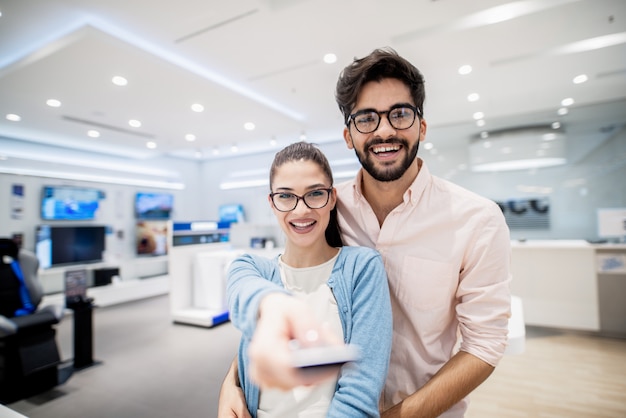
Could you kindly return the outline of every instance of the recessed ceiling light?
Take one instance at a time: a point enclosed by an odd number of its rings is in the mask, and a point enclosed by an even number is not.
[[[563,107],[558,109],[557,114],[562,116],[568,114],[569,110],[565,107]]]
[[[463,65],[459,67],[458,72],[461,75],[466,75],[471,73],[472,71],[472,67],[469,65]]]
[[[231,148],[231,152],[235,153],[238,152],[239,149],[238,148],[236,144],[234,145],[232,145]]]
[[[270,145],[273,147],[277,145],[277,143],[276,139],[272,138],[270,141]]]
[[[337,57],[335,54],[331,53],[328,53],[324,55],[323,59],[325,63],[330,64],[334,63],[337,61]]]
[[[132,119],[128,122],[131,127],[137,128],[141,127],[142,123],[141,122],[137,120]]]
[[[246,122],[244,125],[244,129],[250,131],[254,130],[255,128],[255,124],[251,122]]]
[[[476,121],[476,125],[479,127],[483,127],[485,124],[486,123],[484,119],[480,119]]]
[[[300,135],[299,139],[302,141],[306,141],[307,137],[305,132],[302,132]]]
[[[477,93],[472,93],[467,96],[467,100],[470,102],[475,102],[479,100],[480,98],[479,94]]]
[[[574,99],[572,98],[566,98],[562,100],[561,103],[562,106],[570,106],[574,103]]]
[[[196,136],[193,134],[186,134],[185,137],[186,140],[190,142],[192,142],[196,140]]]
[[[573,82],[574,84],[578,84],[585,83],[587,80],[588,82],[588,76],[585,74],[581,74],[574,77]]]
[[[61,106],[61,102],[59,100],[55,99],[48,99],[46,102],[47,105],[51,107],[59,107]]]
[[[128,83],[127,79],[121,76],[114,76],[112,79],[112,83],[118,86],[126,86]]]
[[[435,145],[431,142],[428,142],[424,144],[424,148],[427,150],[429,150],[433,148],[434,146]]]
[[[100,137],[100,135],[99,131],[95,130],[89,130],[88,132],[87,130],[87,135],[92,138],[96,138]]]
[[[483,139],[485,139],[489,137],[489,133],[487,131],[483,131],[480,133],[480,137]]]
[[[557,137],[556,133],[550,132],[542,135],[542,139],[545,141],[548,141],[555,140]]]
[[[561,127],[561,123],[557,121],[558,122],[553,122],[551,125],[552,129],[559,129]]]
[[[191,107],[192,111],[199,113],[204,111],[204,106],[200,104],[196,103],[194,105],[193,103]]]
[[[156,143],[152,141],[148,141],[146,144],[146,147],[150,149],[154,149],[158,146],[157,145]]]
[[[7,114],[6,117],[7,120],[15,122],[21,121],[21,117],[19,115],[15,114]]]
[[[477,120],[485,118],[484,117],[484,113],[482,112],[475,112],[473,115],[473,119]]]

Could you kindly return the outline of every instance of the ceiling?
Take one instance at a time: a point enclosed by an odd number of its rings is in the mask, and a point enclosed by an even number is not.
[[[427,139],[439,150],[466,147],[470,139],[485,130],[510,129],[559,121],[566,134],[603,139],[622,128],[626,121],[626,0],[532,0],[511,2],[492,0],[396,0],[392,3],[372,0],[247,0],[230,1],[180,0],[173,2],[146,0],[0,0],[0,156],[12,157],[8,141],[51,145],[145,161],[162,155],[202,160],[230,156],[236,146],[239,153],[268,151],[304,137],[318,143],[341,140],[342,120],[333,96],[338,73],[355,57],[362,57],[375,48],[390,46],[414,63],[425,75],[427,96],[424,113],[429,127]],[[558,115],[564,98],[573,98],[566,115]],[[129,81],[125,87],[112,84],[112,77],[121,75]],[[460,75],[457,69],[467,63],[474,69],[470,74]],[[328,64],[322,60],[326,53],[336,54],[336,62]],[[483,111],[484,126],[478,126],[473,115]],[[575,76],[585,74],[589,80],[580,84],[572,83]],[[205,110],[198,113],[191,110],[192,104],[202,104]],[[47,99],[58,99],[60,107],[47,106]],[[479,101],[467,101],[470,93],[479,93]],[[141,121],[141,127],[130,127],[130,119]],[[9,114],[20,115],[19,122],[6,119]],[[97,139],[87,136],[90,129],[99,132]],[[245,123],[254,123],[254,130],[245,130]]]

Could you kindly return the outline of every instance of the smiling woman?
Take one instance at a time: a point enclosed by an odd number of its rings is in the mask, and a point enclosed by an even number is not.
[[[336,207],[337,198],[329,162],[320,150],[307,142],[299,142],[288,146],[276,154],[270,170],[270,191],[268,201],[286,237],[284,253],[272,260],[248,254],[233,261],[229,270],[228,296],[232,322],[243,334],[237,363],[238,377],[250,414],[257,417],[280,416],[294,416],[305,411],[312,417],[378,417],[378,399],[386,376],[391,346],[391,310],[386,276],[380,255],[376,251],[363,247],[343,247],[337,223]],[[349,363],[334,364],[312,374],[289,366],[290,373],[279,373],[269,380],[255,381],[257,356],[269,352],[288,362],[298,356],[292,345],[281,345],[279,336],[266,338],[255,336],[258,332],[263,334],[264,324],[286,311],[296,314],[296,318],[312,324],[304,336],[295,332],[287,337],[298,342],[297,346],[303,348],[328,345],[331,353],[341,347],[359,351],[360,357]],[[267,352],[262,349],[265,344],[277,345]],[[368,343],[375,335],[377,340],[375,347]],[[234,378],[234,367],[229,375]],[[351,345],[343,347],[342,341]]]

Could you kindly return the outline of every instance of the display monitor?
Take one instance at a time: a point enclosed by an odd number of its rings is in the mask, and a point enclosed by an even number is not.
[[[136,218],[141,219],[170,219],[173,208],[173,195],[169,193],[159,193],[137,192],[135,199],[135,210]]]
[[[92,188],[85,188],[69,186],[44,186],[42,191],[41,210],[41,218],[45,220],[92,220],[96,218],[96,213],[99,207],[99,203],[100,199],[104,198],[104,192],[100,190]]]
[[[36,253],[41,268],[49,268],[55,266],[67,264],[74,264],[98,262],[103,260],[103,253],[105,250],[105,240],[106,228],[103,226],[63,226],[39,225],[36,231]]]
[[[136,227],[136,251],[138,255],[163,255],[167,254],[167,243],[168,221],[162,220],[151,220],[147,221],[138,221]]]
[[[597,210],[598,230],[598,236],[601,238],[617,238],[626,239],[626,208],[602,208]]]
[[[240,204],[225,204],[220,206],[218,211],[219,217],[220,222],[237,223],[245,221],[245,216],[243,206]]]

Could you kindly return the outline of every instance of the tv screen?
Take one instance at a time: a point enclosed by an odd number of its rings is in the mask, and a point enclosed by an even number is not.
[[[99,200],[104,197],[104,193],[99,190],[91,188],[82,188],[67,186],[44,186],[42,194],[41,214],[41,218],[45,220],[91,220],[95,219],[99,204]]]
[[[58,265],[96,262],[103,260],[103,253],[105,249],[105,226],[62,226],[40,225],[36,231],[36,254],[42,268],[47,268]]]
[[[138,255],[163,255],[167,254],[167,239],[168,221],[160,220],[152,220],[148,221],[138,221],[136,227],[136,250]]]
[[[155,193],[137,192],[135,200],[135,211],[137,219],[169,219],[173,208],[173,195],[168,193]]]
[[[219,217],[220,221],[225,222],[232,223],[245,222],[245,216],[243,206],[240,204],[224,204],[219,207]]]

